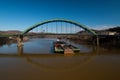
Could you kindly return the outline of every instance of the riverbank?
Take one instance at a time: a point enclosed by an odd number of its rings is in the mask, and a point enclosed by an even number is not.
[[[10,44],[11,39],[10,41],[9,37],[0,37],[0,46],[1,46],[5,44]]]
[[[99,37],[99,46],[101,47],[110,48],[114,48],[118,49],[120,46],[120,36],[118,35],[119,36],[113,35],[102,35],[97,37]],[[96,43],[96,37],[92,36],[91,37],[85,38],[69,38],[69,40],[74,42],[78,44],[92,45],[95,45]]]
[[[5,37],[1,36],[0,39],[0,46],[7,44],[9,45],[13,43],[17,43],[17,41],[18,37]],[[23,40],[25,42],[29,40],[29,38],[28,37],[24,37]]]

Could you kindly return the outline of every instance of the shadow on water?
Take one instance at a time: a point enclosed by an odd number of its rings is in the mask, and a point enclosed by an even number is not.
[[[55,72],[62,72],[73,71],[78,69],[85,64],[89,63],[89,61],[91,61],[96,55],[96,53],[85,53],[87,54],[83,53],[85,54],[81,53],[77,53],[72,55],[58,54],[38,54],[32,53],[34,54],[30,53],[32,54],[24,53],[23,51],[23,47],[18,47],[18,54],[0,54],[0,57],[15,58],[26,58],[26,60],[30,65],[39,69],[43,71],[52,72],[50,71]]]
[[[103,52],[105,51],[99,51],[99,49],[95,51],[87,53],[77,53],[73,55],[57,54],[40,54],[30,53],[32,54],[24,53],[23,51],[23,47],[18,47],[18,54],[0,54],[0,57],[15,58],[26,58],[26,60],[30,66],[32,66],[43,71],[52,72],[50,71],[55,72],[62,72],[73,71],[78,69],[82,67],[90,62],[96,58],[96,56],[101,56],[105,55],[103,56],[108,55],[108,56],[111,55],[115,55],[119,52],[114,53],[114,51],[110,53],[107,53],[107,51]]]

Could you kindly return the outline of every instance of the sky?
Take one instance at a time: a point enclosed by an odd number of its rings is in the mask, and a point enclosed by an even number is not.
[[[101,29],[108,28],[116,26],[120,26],[120,0],[0,0],[0,31],[3,30],[20,30],[22,31],[31,26],[39,22],[46,20],[57,18],[62,18],[71,20],[82,23],[83,24],[90,28]]]

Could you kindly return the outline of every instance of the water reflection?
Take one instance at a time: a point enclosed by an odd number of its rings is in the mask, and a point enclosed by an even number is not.
[[[0,59],[5,57],[13,59],[14,58],[16,58],[16,60],[19,58],[24,59],[25,57],[26,61],[25,62],[27,61],[30,67],[31,66],[35,68],[40,69],[42,71],[52,72],[50,71],[55,72],[64,72],[73,71],[78,69],[82,66],[88,63],[94,59],[96,55],[95,53],[87,54],[81,54],[83,53],[79,54],[72,55],[56,54],[52,54],[54,55],[48,54],[26,54],[21,52],[23,48],[21,47],[18,48],[20,49],[19,52],[20,50],[19,54],[10,54],[12,55],[8,54],[4,54],[0,55]]]
[[[23,46],[19,46],[18,49],[18,56],[22,56],[20,55],[24,54],[23,51]]]
[[[91,48],[89,52],[84,53],[84,51],[73,55],[55,54],[51,53],[51,49],[52,47],[53,46],[49,45],[49,48],[46,50],[50,50],[48,54],[34,52],[34,47],[39,47],[36,49],[43,49],[43,48],[39,46],[45,46],[44,44],[51,44],[53,40],[42,39],[42,40],[37,39],[35,40],[31,40],[30,42],[26,42],[23,47],[17,47],[17,44],[13,44],[8,47],[11,49],[8,49],[7,45],[2,46],[0,49],[0,53],[2,52],[4,54],[0,54],[0,68],[1,73],[0,78],[2,80],[10,80],[8,79],[17,80],[42,80],[40,79],[45,80],[108,80],[120,79],[120,75],[119,77],[120,71],[120,50],[110,50],[103,48],[95,47]],[[27,45],[32,45],[32,44],[34,43],[33,47]],[[11,52],[10,54],[7,50],[10,50]],[[89,47],[85,48],[87,49],[88,48],[89,50]],[[15,48],[16,51],[14,51]],[[38,42],[41,41],[43,42]],[[4,49],[3,51],[1,50]],[[5,53],[6,50],[6,55]],[[31,77],[32,75],[32,79]]]
[[[29,41],[24,43],[24,46],[19,47],[18,48],[16,43],[15,43],[7,45],[6,44],[0,47],[0,54],[18,54],[20,55],[25,53],[26,54],[54,54],[53,47],[53,42],[57,40],[55,39],[45,38],[41,39],[37,38],[39,39],[32,39]],[[90,53],[94,52],[92,53],[96,52],[94,53],[98,52],[105,53],[103,52],[111,53],[112,51],[117,52],[118,52],[119,54],[120,50],[112,49],[105,49],[107,48],[97,46],[89,45],[76,44],[73,42],[67,41],[67,43],[69,43],[79,48],[80,49],[80,53]],[[68,56],[70,55],[65,55]]]
[[[0,59],[5,57],[13,59],[13,58],[17,58],[15,59],[16,61],[18,57],[19,58],[24,59],[22,58],[26,58],[26,60],[29,64],[29,66],[32,66],[36,68],[41,70],[42,71],[52,72],[50,71],[54,72],[62,72],[73,71],[79,69],[80,67],[81,66],[87,63],[92,60],[93,57],[95,57],[95,54],[85,54],[84,56],[81,54],[70,55],[58,54],[51,54],[53,55],[49,54],[38,54],[32,53],[34,54],[29,54],[24,52],[24,46],[20,46],[22,47],[17,47],[18,49],[18,54],[0,54]]]
[[[24,46],[21,46],[17,47],[17,44],[14,44],[14,49],[16,49],[16,54],[12,53],[11,54],[7,53],[9,54],[4,54],[0,55],[0,57],[11,57],[9,58],[17,57],[21,57],[19,58],[23,57],[26,58],[27,62],[32,66],[34,67],[35,66],[39,68],[40,70],[49,71],[59,72],[68,71],[79,69],[81,65],[82,65],[90,61],[95,55],[95,53],[91,53],[91,55],[90,52],[89,53],[90,54],[85,54],[79,53],[73,55],[59,54],[53,54],[53,42],[57,40],[55,39],[32,39],[28,42],[26,42],[25,41]],[[92,50],[90,49],[91,50],[86,50],[90,48],[88,48],[84,46],[82,46],[86,48],[82,51],[84,52],[86,51],[87,52]],[[78,45],[77,45],[73,43],[70,43],[80,48],[83,47]],[[2,49],[5,50],[4,46],[3,45]],[[9,46],[8,47],[9,48],[13,45]],[[7,49],[7,46],[5,46],[6,48]]]
[[[4,45],[0,47],[0,53],[4,53],[5,54],[9,53],[10,54],[15,53],[15,54],[19,53],[17,54],[22,53],[34,54],[32,53],[36,54],[53,54],[54,50],[53,52],[53,42],[57,40],[55,39],[45,38],[41,39],[37,38],[39,39],[32,39],[29,41],[24,43],[24,47],[23,45],[21,49],[21,47],[17,47],[17,44],[15,43],[7,45]],[[79,48],[80,50],[80,52],[90,52],[94,50],[95,49],[94,46],[83,45],[72,43],[74,42],[67,42]]]
[[[0,53],[6,54],[4,53],[9,54],[14,54],[12,53],[17,54],[17,44],[13,43],[14,44],[8,44],[10,45],[7,44],[0,47]]]

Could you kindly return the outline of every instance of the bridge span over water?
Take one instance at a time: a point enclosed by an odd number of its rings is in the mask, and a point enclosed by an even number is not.
[[[74,20],[62,19],[49,19],[51,20],[46,20],[35,24],[29,27],[22,32],[19,37],[20,37],[20,40],[18,41],[18,45],[22,45],[21,44],[23,41],[23,36],[26,36],[24,35],[32,33],[35,34],[33,33],[48,34],[53,34],[51,35],[60,34],[58,35],[63,34],[67,34],[65,35],[69,34],[74,35],[72,34],[78,35],[76,34],[82,31],[85,31],[89,33],[91,33],[89,34],[97,37],[97,35],[94,31],[90,29],[86,26],[80,23],[81,22],[72,21]],[[37,31],[34,31],[35,30]],[[98,40],[97,41],[98,43]]]

